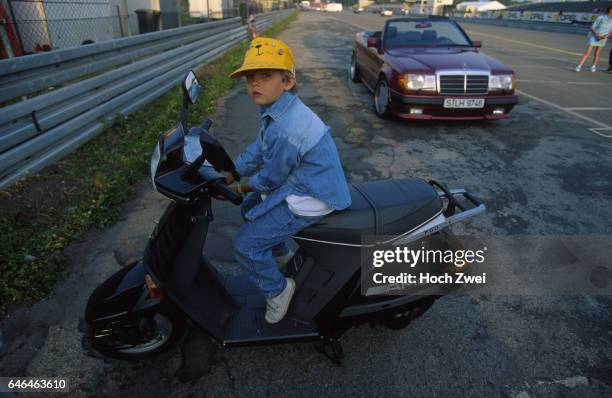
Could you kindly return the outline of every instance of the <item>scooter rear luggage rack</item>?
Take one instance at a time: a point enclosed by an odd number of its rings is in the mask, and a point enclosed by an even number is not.
[[[464,189],[447,190],[442,184],[432,180],[428,182],[435,188],[438,187],[443,191],[438,191],[439,198],[446,198],[448,201],[447,207],[438,215],[432,221],[427,223],[403,234],[381,243],[382,244],[391,244],[395,245],[406,244],[437,232],[456,223],[473,217],[486,211],[486,206],[481,202],[470,194]],[[456,195],[462,197],[475,207],[468,208],[462,203],[456,199]],[[456,212],[458,208],[461,212]],[[431,226],[431,222],[436,223]]]

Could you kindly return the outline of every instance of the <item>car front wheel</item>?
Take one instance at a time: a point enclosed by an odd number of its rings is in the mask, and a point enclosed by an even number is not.
[[[376,114],[381,118],[388,118],[390,115],[390,92],[386,79],[382,78],[377,82],[374,94],[374,106]]]

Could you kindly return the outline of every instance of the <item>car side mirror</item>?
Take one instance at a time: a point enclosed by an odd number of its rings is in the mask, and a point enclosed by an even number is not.
[[[478,40],[476,40],[472,42],[474,47],[477,48],[481,48],[482,46],[482,41]]]

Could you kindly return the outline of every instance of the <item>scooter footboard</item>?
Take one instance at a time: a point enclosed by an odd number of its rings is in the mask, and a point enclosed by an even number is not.
[[[169,280],[166,291],[175,303],[197,324],[218,340],[222,342],[225,325],[232,316],[240,310],[241,306],[226,289],[219,273],[206,258],[202,257],[196,274],[189,287],[179,291],[177,286],[187,286],[187,284],[179,281],[180,275],[175,279]]]

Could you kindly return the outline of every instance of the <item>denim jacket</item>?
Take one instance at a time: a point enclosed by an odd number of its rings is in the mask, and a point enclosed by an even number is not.
[[[289,195],[310,196],[322,201],[335,210],[341,210],[349,207],[351,203],[350,193],[335,144],[329,132],[329,126],[325,125],[296,95],[290,92],[285,92],[273,104],[260,107],[260,129],[256,139],[235,161],[236,171],[243,176],[250,176],[248,181],[256,192],[266,194],[266,199],[245,214],[245,219],[254,220],[283,201]]]
[[[612,18],[607,15],[599,15],[594,22],[591,27],[592,29],[598,32],[598,34],[602,36],[608,34],[611,30],[612,32]]]

